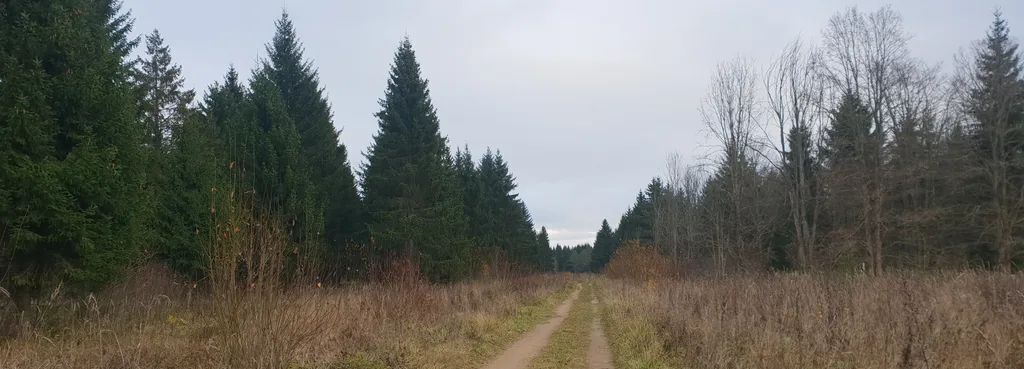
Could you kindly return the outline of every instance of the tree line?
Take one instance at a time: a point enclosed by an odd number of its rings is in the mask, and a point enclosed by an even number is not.
[[[414,259],[423,275],[438,282],[465,279],[498,262],[511,271],[538,271],[553,268],[545,228],[536,233],[527,207],[515,192],[516,182],[500,152],[488,152],[476,163],[467,148],[451,154],[409,38],[402,39],[396,51],[377,119],[379,127],[362,167],[353,169],[346,146],[341,142],[317,67],[306,59],[292,20],[284,12],[262,59],[246,79],[232,67],[201,96],[185,88],[182,68],[173,62],[170,50],[157,30],[142,39],[133,36],[133,18],[114,0],[11,1],[0,4],[0,255],[0,286],[22,297],[61,284],[89,291],[122,277],[127,269],[157,261],[192,279],[202,280],[209,272],[212,249],[239,227],[223,227],[225,216],[243,204],[270,214],[285,230],[290,247],[282,251],[290,271],[329,280],[366,278],[370,265],[401,257]]]
[[[718,65],[700,114],[716,150],[692,166],[676,155],[669,158],[665,177],[654,179],[613,230],[605,220],[594,243],[594,269],[603,267],[618,246],[629,239],[655,246],[682,266],[718,273],[740,270],[861,270],[876,275],[890,268],[952,268],[979,267],[1013,271],[1024,265],[1024,87],[1020,54],[1006,21],[998,11],[984,37],[956,59],[954,69],[948,72],[913,57],[900,15],[888,6],[869,13],[851,7],[830,17],[817,43],[793,41],[769,64],[760,68],[743,57]]]

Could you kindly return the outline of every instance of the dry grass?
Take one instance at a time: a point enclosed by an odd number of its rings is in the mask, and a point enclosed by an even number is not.
[[[115,296],[102,295],[81,300],[64,299],[41,319],[22,319],[17,337],[0,341],[0,368],[372,368],[383,367],[448,368],[471,367],[487,358],[519,334],[546,317],[567,289],[566,276],[536,276],[518,279],[479,281],[448,285],[413,284],[405,285],[364,284],[338,288],[304,288],[237,295],[231,298],[189,295],[192,286],[172,285],[167,291],[154,288],[118,287]]]
[[[606,320],[612,327],[610,337],[619,367],[766,368],[1024,368],[1024,276],[981,272],[966,272],[955,274],[891,274],[880,277],[807,275],[763,275],[676,281],[666,280],[642,282],[623,280],[606,280],[602,285],[607,307]]]
[[[332,288],[319,288],[311,261],[292,240],[280,221],[230,192],[224,205],[210,208],[217,219],[206,246],[210,264],[208,279],[200,287],[179,281],[163,267],[145,267],[126,283],[85,299],[63,297],[58,289],[48,298],[36,301],[27,311],[0,316],[0,368],[233,368],[274,369],[323,368],[469,368],[477,366],[514,338],[551,314],[554,304],[568,292],[569,277],[552,275],[482,280],[446,285],[424,283],[411,260],[397,260],[381,273],[383,283],[364,283]],[[10,301],[0,298],[0,312],[12,311]]]

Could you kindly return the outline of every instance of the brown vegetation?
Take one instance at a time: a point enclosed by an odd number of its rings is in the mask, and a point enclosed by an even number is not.
[[[623,280],[609,280],[604,283],[603,299],[608,305],[606,316],[620,368],[645,367],[742,368],[1024,368],[1024,277],[1010,274],[965,272],[957,274],[886,274],[878,277],[819,275],[764,275],[736,276],[719,279],[667,280],[642,285]]]
[[[643,281],[649,281],[673,275],[679,269],[674,267],[671,260],[663,255],[654,247],[642,245],[639,241],[626,241],[616,250],[611,260],[605,268],[603,273],[612,278],[619,278]]]
[[[280,368],[473,367],[551,312],[550,306],[563,295],[555,293],[566,285],[563,277],[547,276],[470,282],[448,285],[371,283],[334,288],[318,288],[314,285],[270,292],[237,294],[230,298],[193,293],[192,285],[176,284],[165,275],[150,272],[130,284],[114,288],[111,292],[82,299],[68,299],[57,294],[48,302],[38,303],[36,311],[19,315],[14,336],[0,341],[0,368]]]

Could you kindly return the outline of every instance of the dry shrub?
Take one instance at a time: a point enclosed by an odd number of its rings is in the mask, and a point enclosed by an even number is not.
[[[209,280],[212,296],[208,310],[210,326],[205,327],[203,335],[209,335],[206,351],[213,366],[228,368],[284,368],[294,361],[297,350],[319,334],[330,313],[313,305],[318,299],[319,289],[310,280],[296,279],[295,275],[308,275],[301,264],[300,246],[292,242],[287,228],[271,214],[243,199],[237,202],[232,201],[222,208],[216,225],[207,246],[210,263]],[[295,274],[289,273],[290,266]],[[300,265],[289,265],[296,262]]]
[[[612,315],[645,321],[655,327],[664,349],[691,368],[1024,368],[1024,276],[998,273],[966,272],[958,274],[890,274],[879,277],[793,274],[730,277],[721,279],[684,280],[652,290],[627,281],[608,281],[606,293]]]
[[[370,269],[370,281],[380,283],[391,285],[414,286],[427,283],[421,272],[419,261],[414,256],[412,252],[406,252],[401,254],[375,262]]]
[[[676,269],[667,257],[661,255],[655,247],[644,245],[635,240],[626,242],[618,248],[604,270],[605,274],[612,278],[617,278],[644,281],[652,281],[673,276]]]
[[[484,252],[479,258],[482,262],[479,277],[486,279],[502,279],[513,278],[521,275],[515,271],[515,267],[503,250],[495,250],[490,252]]]

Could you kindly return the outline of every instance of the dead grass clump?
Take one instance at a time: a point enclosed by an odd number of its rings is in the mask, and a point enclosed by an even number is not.
[[[788,274],[783,275],[731,277],[720,279],[684,280],[653,290],[624,281],[608,281],[606,295],[612,310],[645,321],[654,327],[667,352],[692,368],[1024,368],[1024,276],[998,273],[966,272],[957,274],[891,274],[880,277]]]

